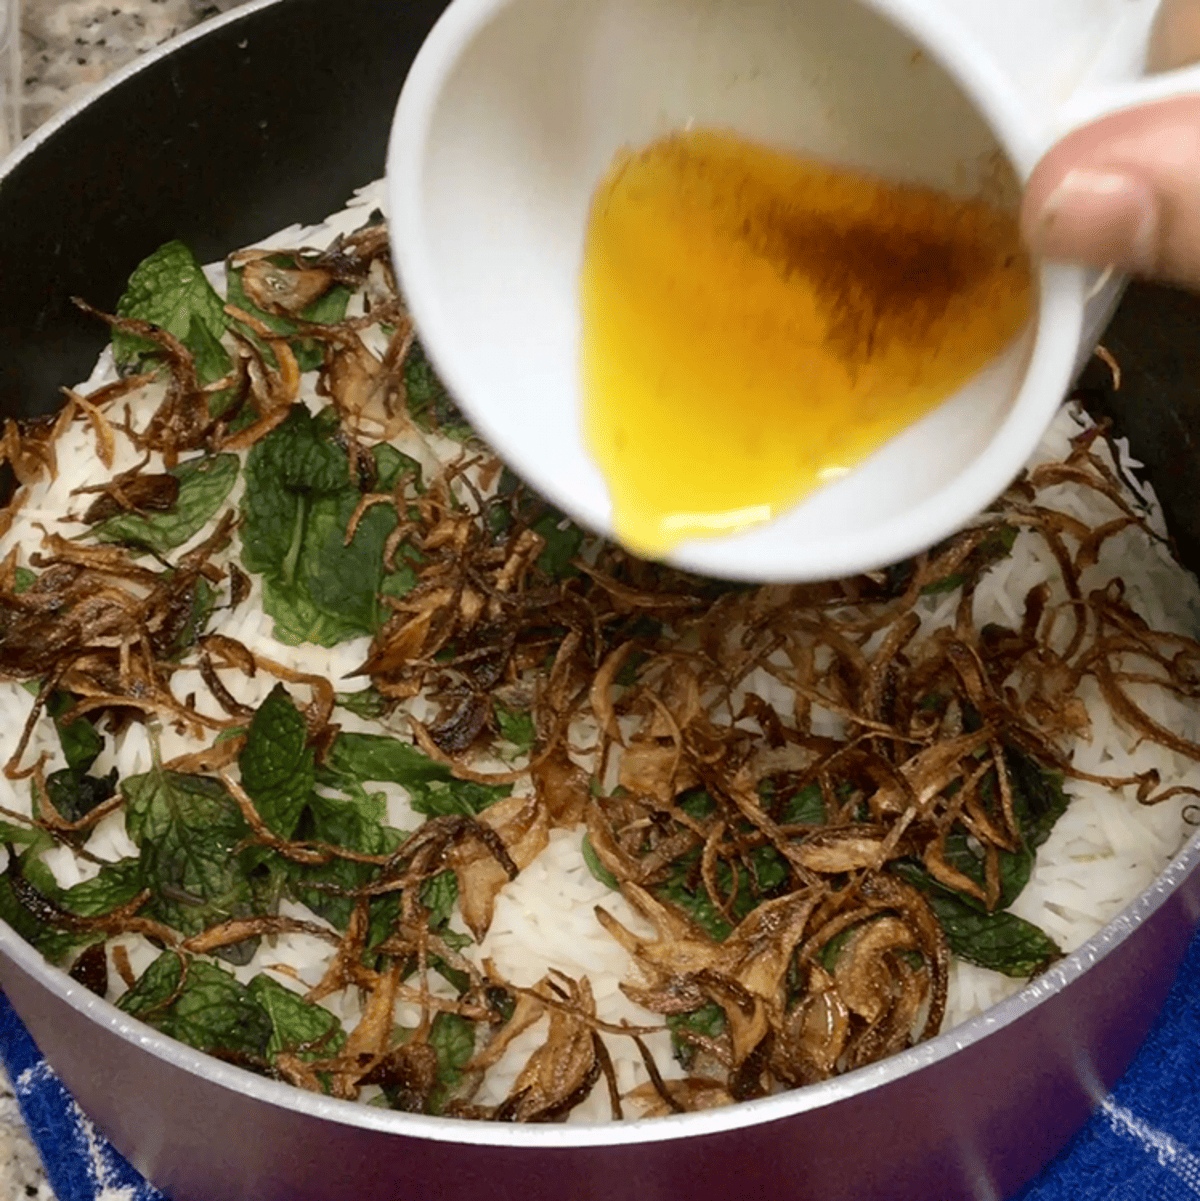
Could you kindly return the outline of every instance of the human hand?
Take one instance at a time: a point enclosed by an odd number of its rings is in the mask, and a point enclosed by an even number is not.
[[[1153,103],[1117,113],[1072,132],[1048,152],[1030,178],[1022,210],[1022,226],[1031,249],[1048,258],[1122,270],[1200,287],[1200,94]],[[1150,69],[1165,70],[1200,60],[1200,0],[1163,0],[1152,39]]]

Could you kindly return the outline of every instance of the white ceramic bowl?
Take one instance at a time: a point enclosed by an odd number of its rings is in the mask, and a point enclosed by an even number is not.
[[[578,280],[587,215],[593,191],[618,150],[691,125],[713,126],[853,167],[970,196],[1006,185],[1013,200],[1045,144],[1014,82],[940,6],[897,0],[871,5],[842,0],[454,0],[427,40],[405,84],[394,125],[389,162],[389,191],[397,265],[422,338],[453,391],[485,438],[534,486],[576,518],[599,531],[613,532],[607,488],[583,441],[579,376]],[[718,576],[794,580],[837,576],[883,565],[934,543],[991,501],[1016,474],[1044,431],[1069,381],[1082,340],[1086,282],[1081,270],[1043,267],[1037,321],[982,374],[856,469],[765,526],[734,536],[684,543],[670,557],[679,565]],[[940,40],[963,48],[946,68],[923,48]]]

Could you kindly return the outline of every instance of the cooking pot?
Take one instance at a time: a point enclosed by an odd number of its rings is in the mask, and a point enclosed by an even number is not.
[[[796,1201],[861,1201],[865,1198],[1001,1198],[1031,1177],[1056,1153],[1131,1059],[1164,999],[1200,916],[1199,843],[1193,841],[1149,890],[1088,944],[989,1013],[902,1055],[821,1085],[719,1111],[614,1125],[518,1127],[411,1116],[311,1095],[206,1057],[162,1037],[69,980],[5,927],[0,927],[0,983],[64,1082],[117,1148],[175,1201],[326,1201],[330,1198],[522,1201],[564,1197],[576,1201],[731,1201],[766,1195]],[[38,134],[4,163],[0,177],[0,409],[11,417],[52,410],[61,384],[86,377],[104,335],[69,302],[77,294],[111,308],[134,264],[163,241],[181,237],[208,260],[293,222],[318,221],[382,169],[390,117],[407,66],[442,7],[436,0],[261,0],[197,31],[141,62]],[[1197,304],[1182,293],[1137,290],[1118,339],[1127,383],[1114,394],[1103,372],[1084,379],[1096,402],[1143,424],[1130,430],[1165,495],[1194,562],[1200,542],[1187,503],[1188,413],[1200,404],[1175,378],[1188,378],[1185,345],[1200,327]],[[1146,346],[1145,332],[1160,323],[1170,336]]]

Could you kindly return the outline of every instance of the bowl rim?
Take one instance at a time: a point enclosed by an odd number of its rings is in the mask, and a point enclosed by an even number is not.
[[[806,1087],[713,1110],[655,1118],[549,1126],[505,1124],[401,1113],[309,1092],[223,1062],[164,1035],[77,984],[0,919],[0,953],[35,983],[102,1029],[163,1062],[207,1082],[272,1107],[344,1126],[441,1143],[520,1149],[542,1148],[565,1149],[681,1141],[763,1125],[827,1107],[902,1079],[941,1062],[1033,1013],[1120,947],[1175,894],[1200,863],[1200,830],[1193,834],[1151,884],[1080,947],[1007,999],[932,1039],[867,1067]],[[98,98],[190,43],[287,0],[254,0],[175,37],[127,65],[65,108],[0,161],[0,189],[13,169]]]

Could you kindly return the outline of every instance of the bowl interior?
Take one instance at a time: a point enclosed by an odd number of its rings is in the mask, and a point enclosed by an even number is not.
[[[949,72],[904,31],[856,0],[603,0],[585,5],[523,0],[492,8],[479,0],[458,0],[435,28],[405,84],[393,132],[389,184],[398,266],[425,344],[483,435],[536,487],[587,525],[607,532],[612,514],[605,484],[583,441],[579,379],[578,283],[585,227],[593,191],[618,151],[691,126],[715,126],[846,166],[963,195],[1015,202],[1020,187],[1000,138]],[[1078,340],[1078,280],[1054,273],[1043,278],[1044,305],[1054,309],[1052,348],[1030,328],[985,373],[850,475],[769,525],[736,537],[684,544],[673,557],[678,564],[717,575],[765,578],[817,578],[877,566],[933,542],[990,500],[1017,471],[1057,405]],[[1040,396],[1017,404],[1033,358],[1053,356],[1054,370],[1038,373]]]

